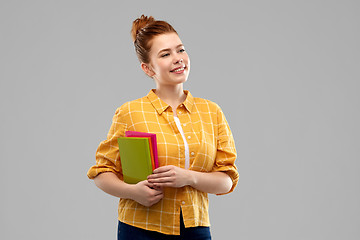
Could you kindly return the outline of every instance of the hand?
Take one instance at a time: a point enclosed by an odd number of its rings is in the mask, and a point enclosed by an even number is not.
[[[144,206],[149,207],[155,204],[160,201],[163,197],[163,192],[161,188],[157,188],[146,180],[144,180],[134,185],[133,200],[134,200]]]
[[[191,177],[190,170],[188,170],[171,165],[167,165],[167,166],[160,167],[154,170],[152,175],[148,175],[148,182],[152,184],[156,187],[161,187],[159,188],[168,187],[179,188],[188,185],[190,185]]]

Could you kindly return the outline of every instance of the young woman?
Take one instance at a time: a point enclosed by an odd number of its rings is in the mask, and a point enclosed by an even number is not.
[[[95,180],[95,184],[101,189],[107,193],[120,198],[118,212],[119,226],[118,239],[211,239],[209,226],[208,203],[208,193],[221,195],[233,191],[238,181],[238,173],[235,165],[236,153],[234,142],[230,129],[223,113],[218,105],[208,100],[193,97],[190,92],[183,89],[183,83],[187,81],[190,69],[190,59],[177,33],[170,24],[143,15],[133,22],[132,33],[136,52],[144,72],[155,81],[156,89],[152,89],[145,97],[125,103],[116,110],[111,127],[106,140],[100,143],[96,153],[96,164],[88,170],[88,177]],[[134,131],[155,133],[157,137],[159,165],[147,179],[136,184],[128,184],[123,181],[117,138],[124,136],[126,131]]]

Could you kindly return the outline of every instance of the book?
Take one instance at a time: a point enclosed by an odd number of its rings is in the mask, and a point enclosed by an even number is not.
[[[131,184],[135,184],[141,181],[146,180],[148,176],[152,174],[151,152],[148,138],[139,137],[119,137],[118,140],[120,159],[122,167],[122,171],[124,179],[124,182]]]
[[[152,166],[152,170],[156,169],[155,168],[155,166],[154,157],[152,144],[151,137],[147,137],[149,141],[149,145],[151,158]]]
[[[152,133],[141,132],[133,131],[126,131],[125,134],[126,137],[150,137],[151,139],[151,146],[153,154],[154,160],[154,169],[159,167],[158,158],[157,143],[156,134]]]

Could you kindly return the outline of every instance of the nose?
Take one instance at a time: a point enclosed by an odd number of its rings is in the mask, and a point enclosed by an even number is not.
[[[184,62],[183,61],[183,57],[182,59],[183,56],[181,54],[177,53],[174,55],[174,63],[176,64]]]
[[[175,62],[176,63],[182,63],[183,61],[183,59],[182,58],[178,58]]]

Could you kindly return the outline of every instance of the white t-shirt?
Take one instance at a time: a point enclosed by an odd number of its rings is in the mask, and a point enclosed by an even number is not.
[[[181,134],[182,137],[184,142],[185,148],[185,169],[188,169],[189,167],[189,147],[187,142],[182,128],[181,125],[180,121],[178,117],[174,116],[174,119],[178,129]]]

